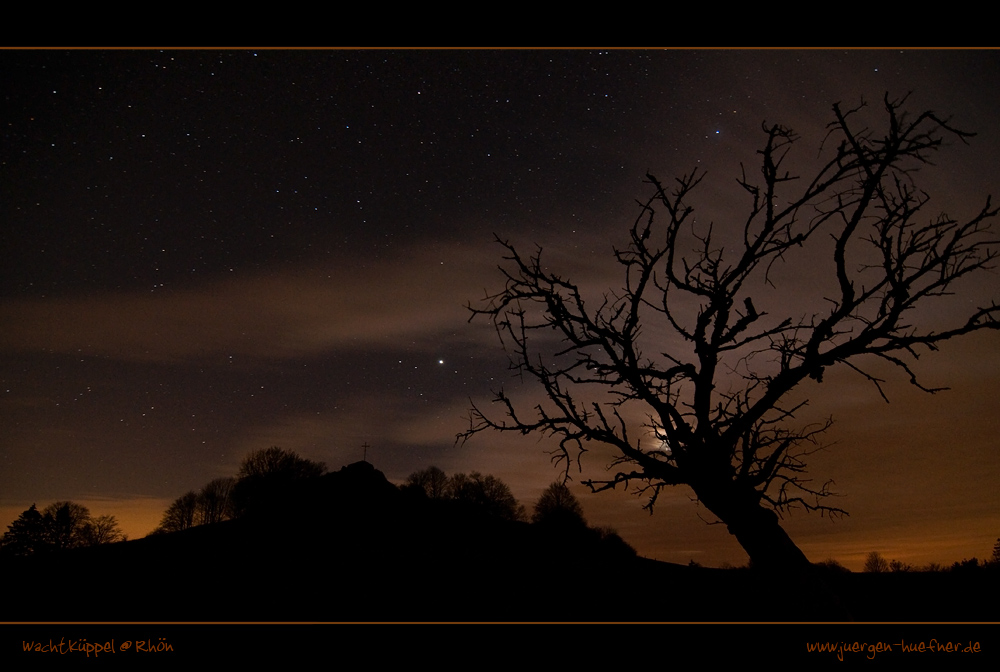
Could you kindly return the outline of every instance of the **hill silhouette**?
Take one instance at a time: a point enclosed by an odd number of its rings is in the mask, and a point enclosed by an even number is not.
[[[401,490],[368,462],[357,462],[336,472],[274,489],[264,505],[242,518],[126,542],[26,558],[8,558],[3,565],[6,575],[24,590],[10,591],[0,610],[0,620],[37,621],[713,621],[826,620],[794,586],[777,586],[747,570],[727,570],[680,566],[637,557],[624,543],[610,543],[593,530],[576,526],[561,528],[493,518],[477,508]],[[858,620],[983,620],[992,618],[997,595],[996,572],[964,575],[858,575],[831,572],[830,581]]]

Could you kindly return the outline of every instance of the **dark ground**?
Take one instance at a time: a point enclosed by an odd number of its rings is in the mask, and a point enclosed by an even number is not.
[[[409,664],[423,658],[521,666],[525,656],[559,659],[583,655],[589,662],[627,660],[661,666],[681,655],[701,661],[793,661],[815,665],[936,658],[938,663],[992,665],[1000,661],[999,572],[984,570],[926,573],[869,574],[829,571],[824,580],[850,612],[852,623],[824,611],[813,587],[747,570],[688,567],[638,558],[624,544],[608,543],[586,529],[571,531],[492,519],[475,510],[402,492],[365,462],[278,495],[261,515],[123,543],[32,558],[6,558],[2,565],[7,587],[0,605],[0,661],[11,660],[19,670],[43,657],[75,665],[87,652],[52,653],[52,647],[102,642],[116,648],[98,663],[165,667],[174,670],[179,661],[282,662],[315,661],[317,654],[333,666],[366,659]],[[977,651],[903,653],[902,643],[952,643]],[[604,625],[459,626],[464,623],[597,623]],[[842,648],[838,651],[809,650],[818,643]],[[413,623],[453,623],[431,629]]]
[[[750,570],[688,567],[644,559],[583,531],[560,530],[488,518],[476,511],[403,493],[365,462],[323,477],[312,487],[281,493],[263,515],[128,542],[35,558],[7,559],[3,568],[15,587],[0,606],[1,621],[379,621],[519,621],[790,622],[844,620],[842,615],[815,608],[814,589]],[[1000,571],[974,570],[957,572],[867,574],[827,572],[824,578],[856,622],[962,622],[999,620]]]

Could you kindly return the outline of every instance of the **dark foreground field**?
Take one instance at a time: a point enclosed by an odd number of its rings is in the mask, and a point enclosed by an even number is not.
[[[634,557],[627,549],[589,535],[491,519],[473,510],[403,494],[367,463],[359,463],[324,477],[312,488],[287,495],[266,515],[42,558],[8,559],[2,567],[10,588],[0,607],[0,621],[382,621],[683,621],[823,621],[844,619],[817,606],[810,589],[749,571],[691,568]],[[982,571],[881,574],[828,573],[824,578],[855,621],[958,622],[998,620],[998,572]]]

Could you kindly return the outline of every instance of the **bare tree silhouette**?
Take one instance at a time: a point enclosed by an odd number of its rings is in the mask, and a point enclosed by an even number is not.
[[[559,441],[552,455],[568,471],[592,442],[614,447],[617,471],[611,479],[585,481],[595,492],[630,484],[650,495],[650,511],[663,487],[686,485],[738,540],[758,569],[808,569],[808,560],[782,528],[778,515],[793,506],[835,514],[844,512],[823,502],[830,483],[816,485],[804,477],[806,460],[829,423],[797,425],[794,418],[806,402],[791,394],[806,380],[823,381],[825,369],[839,365],[855,370],[886,396],[872,361],[888,362],[924,391],[912,367],[919,354],[955,337],[999,326],[997,303],[972,308],[944,329],[921,326],[922,308],[954,293],[956,282],[989,270],[998,252],[987,223],[999,212],[989,201],[965,219],[924,216],[929,197],[912,183],[914,174],[949,137],[965,141],[971,136],[930,111],[912,116],[902,110],[905,101],[884,97],[885,130],[859,128],[863,105],[850,110],[835,104],[817,169],[802,180],[785,168],[796,134],[782,125],[765,125],[759,178],[743,173],[738,182],[749,197],[749,210],[737,227],[720,231],[695,223],[689,197],[705,176],[696,170],[676,180],[671,189],[647,174],[652,191],[631,229],[628,247],[613,252],[625,275],[624,289],[608,294],[596,308],[586,304],[580,286],[546,269],[539,248],[528,258],[503,239],[506,285],[471,314],[492,322],[516,372],[540,386],[545,399],[527,411],[501,389],[493,400],[503,409],[498,414],[473,403],[469,429],[457,437],[461,442],[485,430],[549,435]],[[785,302],[763,307],[780,262],[796,261],[829,272],[821,302],[802,315]]]
[[[152,533],[165,533],[182,531],[192,527],[197,524],[198,502],[198,494],[194,491],[190,491],[173,501],[164,514],[159,525]]]
[[[197,519],[199,524],[213,524],[234,517],[234,504],[232,498],[232,493],[237,479],[230,477],[214,479],[204,486],[198,494],[197,507]]]
[[[498,478],[489,474],[485,475],[474,471],[469,474],[457,473],[449,477],[439,467],[431,466],[425,469],[412,473],[406,480],[404,488],[419,492],[431,499],[455,501],[476,508],[497,518],[514,521],[525,521],[527,517],[525,509],[513,495],[508,485]]]
[[[52,504],[45,508],[42,513],[47,531],[48,542],[52,549],[59,550],[74,548],[85,545],[84,531],[91,518],[90,512],[85,506],[69,501],[60,501]]]
[[[424,492],[426,496],[432,499],[446,499],[449,495],[449,479],[445,473],[439,468],[435,466],[431,466],[425,469],[412,473],[406,480],[405,487],[416,488]]]
[[[448,490],[448,499],[474,506],[496,518],[512,521],[523,521],[527,519],[526,511],[513,495],[508,485],[498,478],[490,474],[483,475],[473,470],[470,474],[456,473],[449,479]]]
[[[324,463],[311,461],[300,457],[297,453],[274,446],[266,449],[251,452],[243,459],[237,477],[238,481],[250,478],[279,476],[290,479],[301,479],[317,477],[326,472],[326,467]]]
[[[84,545],[89,546],[93,546],[126,541],[128,536],[124,534],[119,527],[116,517],[112,515],[103,515],[95,518],[93,516],[84,526],[82,532],[82,537]]]
[[[881,554],[876,551],[872,551],[867,555],[864,567],[864,571],[870,573],[884,573],[890,571],[890,563]]]

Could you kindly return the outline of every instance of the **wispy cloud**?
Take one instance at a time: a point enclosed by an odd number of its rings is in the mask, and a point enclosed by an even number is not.
[[[235,278],[193,289],[144,294],[135,292],[82,297],[9,301],[0,306],[0,315],[7,327],[0,336],[0,349],[7,351],[67,353],[99,356],[136,361],[177,361],[229,353],[269,358],[310,356],[341,347],[378,346],[425,338],[439,332],[460,330],[468,316],[462,304],[481,293],[480,279],[491,260],[458,244],[427,245],[376,263],[343,265],[334,268],[308,267]]]

